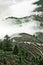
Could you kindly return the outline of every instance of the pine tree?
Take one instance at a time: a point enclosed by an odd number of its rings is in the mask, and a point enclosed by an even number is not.
[[[3,48],[3,44],[1,39],[0,41],[0,50],[4,49]]]
[[[32,12],[37,12],[37,15],[35,14],[32,15],[33,19],[34,20],[39,22],[40,24],[40,28],[43,28],[43,0],[39,0],[36,2],[32,4],[39,6]]]
[[[32,4],[37,4],[39,6],[33,11],[42,12],[43,12],[43,0],[40,0]]]
[[[3,50],[8,51],[12,51],[12,44],[9,36],[7,35],[6,35],[3,41],[4,45],[3,43]]]

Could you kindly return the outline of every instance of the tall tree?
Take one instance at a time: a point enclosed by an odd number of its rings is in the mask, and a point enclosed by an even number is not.
[[[0,41],[0,50],[4,49],[3,48],[3,44],[1,39]]]
[[[12,49],[12,44],[9,36],[7,34],[4,38],[3,42],[4,44],[3,43],[4,48],[2,48],[6,51],[11,51]]]

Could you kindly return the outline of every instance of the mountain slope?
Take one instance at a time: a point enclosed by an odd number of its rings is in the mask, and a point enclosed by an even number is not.
[[[11,50],[13,51],[8,51],[0,50],[0,59],[2,62],[0,63],[4,63],[3,62],[5,59],[7,64],[5,65],[13,65],[11,64],[15,65],[18,64],[16,65],[21,65],[19,62],[21,61],[22,65],[32,65],[30,64],[35,60],[36,62],[37,59],[40,60],[40,57],[43,58],[43,44],[41,44],[37,38],[33,35],[32,35],[25,33],[21,33],[17,34],[13,34],[13,35],[9,37],[8,35],[7,38],[8,39],[7,42],[7,44],[9,39],[10,39],[13,46],[14,46],[13,49],[15,46],[16,45],[18,49],[18,54],[16,55],[13,53],[14,49]],[[5,42],[5,39],[4,40]],[[14,40],[16,41],[13,41]],[[37,62],[36,63],[37,65]],[[4,64],[2,64],[2,65],[3,65]]]
[[[30,18],[30,16],[28,16],[20,18],[14,17],[12,16],[5,19],[8,23],[9,22],[16,24],[21,24],[27,22],[29,22]]]
[[[16,41],[14,41],[14,44],[18,44],[16,45],[21,49],[23,49],[26,53],[26,50],[31,58],[31,56],[35,57],[39,56],[43,56],[43,44],[41,44],[43,41],[42,42],[43,37],[42,39],[43,35],[42,37],[38,36],[39,35],[35,36],[37,35],[32,35],[25,33],[18,33],[20,34],[15,34],[11,36],[11,39]],[[40,39],[41,38],[41,41]]]
[[[16,42],[35,42],[40,43],[40,41],[33,35],[32,35],[25,33],[19,33],[21,34],[16,35],[18,34],[15,35],[17,36],[13,35],[11,37],[14,41],[14,38]]]

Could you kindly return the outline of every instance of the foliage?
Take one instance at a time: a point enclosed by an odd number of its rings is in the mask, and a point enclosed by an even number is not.
[[[37,12],[37,16],[36,14],[33,15],[33,19],[40,22],[40,27],[42,27],[43,28],[42,24],[43,26],[43,0],[39,0],[36,2],[32,4],[34,4],[38,6],[39,7],[35,8],[36,9],[32,12]],[[41,12],[41,13],[40,14],[40,12]]]
[[[0,40],[0,63],[1,65],[43,65],[43,56],[42,55],[40,56],[40,52],[38,50],[43,49],[40,47],[35,43],[33,46],[32,44],[28,44],[27,43],[26,44],[22,42],[22,43],[18,42],[17,43],[16,42],[13,42],[13,40],[8,35],[5,36],[3,40]],[[33,35],[34,38],[35,36]],[[35,49],[38,49],[38,50]],[[34,46],[34,45],[36,45]],[[39,54],[37,55],[37,54]]]
[[[6,35],[4,40],[3,41],[3,49],[6,51],[12,51],[12,46],[11,41],[8,35]]]

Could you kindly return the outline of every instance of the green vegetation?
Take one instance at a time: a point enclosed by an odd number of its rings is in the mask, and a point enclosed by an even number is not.
[[[30,16],[22,17],[23,18],[12,17],[12,16],[4,19],[7,21],[8,23],[8,21],[12,23],[13,24],[21,24],[27,22],[29,22]]]
[[[12,46],[10,38],[8,35],[6,35],[4,40],[3,41],[3,50],[6,51],[11,51],[12,50]]]
[[[19,34],[20,36],[21,37],[17,36],[19,37],[14,37],[14,34],[13,37],[8,37],[10,36],[6,35],[3,40],[0,40],[0,65],[43,65],[43,33],[39,32],[38,32],[34,35],[32,35],[24,33]],[[40,25],[39,28],[39,29],[43,29],[43,0],[39,0],[36,2],[32,4],[39,6],[32,12],[36,12],[39,14],[35,15],[37,14],[30,15],[32,16],[27,16],[22,18],[10,17],[6,18],[6,20],[10,20],[8,19],[12,20],[9,22],[14,22],[16,24],[21,24],[25,22],[29,22],[29,21],[32,17],[32,21],[33,20],[40,23],[41,24],[37,24]],[[41,11],[41,15],[40,13]],[[14,41],[13,42],[13,40],[14,40]]]
[[[39,12],[39,11],[43,12],[43,0],[39,0],[33,4],[37,4],[39,7],[34,10]],[[40,7],[40,5],[41,5],[41,6]]]
[[[33,19],[40,22],[40,27],[43,28],[43,0],[39,0],[36,2],[32,4],[34,4],[38,6],[34,11],[35,12],[39,13],[36,15],[37,14],[33,15]],[[40,14],[40,12],[41,12],[41,13]]]
[[[38,41],[36,41],[37,39],[36,39],[35,35],[32,36],[32,35],[28,35],[28,34],[22,33],[20,35],[22,35],[22,40],[21,37],[20,38],[18,37],[15,38],[14,36],[12,38],[7,35],[6,35],[3,40],[0,39],[0,65],[43,65],[43,46],[40,43],[37,44]],[[15,39],[16,41],[13,41]],[[21,39],[21,40],[19,41],[19,39]],[[35,39],[34,41],[33,39]],[[23,38],[23,37],[25,37]],[[32,39],[32,38],[34,38]],[[19,39],[18,38],[19,38]],[[29,39],[29,40],[28,39]],[[31,39],[31,40],[30,39]],[[30,41],[29,41],[30,40]],[[31,40],[32,40],[32,41]],[[31,42],[30,41],[31,41]],[[29,42],[29,43],[28,43]],[[40,45],[39,45],[40,44]]]

